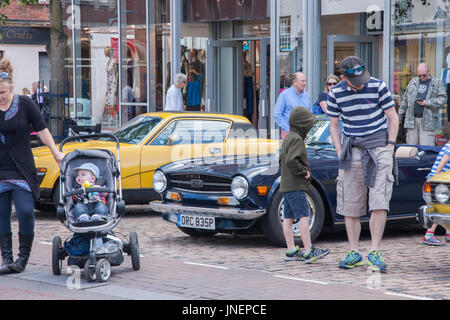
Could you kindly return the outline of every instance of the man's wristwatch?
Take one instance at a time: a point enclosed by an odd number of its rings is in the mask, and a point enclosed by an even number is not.
[[[395,146],[396,144],[396,142],[391,140],[387,140],[387,144],[390,144]]]

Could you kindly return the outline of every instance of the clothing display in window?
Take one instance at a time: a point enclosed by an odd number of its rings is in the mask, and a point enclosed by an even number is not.
[[[106,89],[105,102],[107,106],[112,106],[116,104],[117,104],[117,81],[118,75],[117,64],[114,58],[110,56],[107,62],[107,85]]]

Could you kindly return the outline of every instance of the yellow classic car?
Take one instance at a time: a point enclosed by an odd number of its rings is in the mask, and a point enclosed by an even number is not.
[[[447,171],[434,176],[426,182],[424,183],[422,192],[426,205],[421,206],[417,215],[417,219],[422,226],[428,229],[434,224],[438,224],[441,225],[447,229],[450,229],[450,171]]]
[[[274,140],[258,138],[257,131],[247,118],[236,115],[188,112],[183,113],[163,112],[157,112],[140,115],[129,121],[113,133],[120,141],[120,156],[123,197],[127,204],[146,204],[152,200],[160,199],[160,195],[154,191],[152,179],[155,170],[162,165],[179,160],[203,157],[214,161],[215,157],[220,157],[234,155],[265,155],[277,152],[280,146],[280,140]],[[52,210],[59,197],[59,168],[47,147],[32,148],[40,184],[41,195],[35,207],[40,210]],[[76,149],[107,149],[117,154],[115,142],[105,137],[97,140],[92,140],[68,143],[64,145],[63,152],[67,153]]]

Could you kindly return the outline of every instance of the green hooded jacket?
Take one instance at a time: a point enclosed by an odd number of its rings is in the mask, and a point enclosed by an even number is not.
[[[310,172],[305,145],[304,141],[309,131],[316,121],[316,117],[311,111],[304,107],[296,107],[291,110],[289,121],[290,130],[283,142],[279,160],[281,171],[281,175],[280,192],[287,192],[300,190],[306,192],[309,188],[311,178],[306,179],[307,172]]]

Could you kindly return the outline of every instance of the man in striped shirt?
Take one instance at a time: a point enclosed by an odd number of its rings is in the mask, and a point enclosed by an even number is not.
[[[344,59],[341,64],[341,82],[330,91],[327,107],[327,113],[330,117],[330,133],[339,158],[339,174],[337,184],[337,213],[344,216],[350,248],[344,260],[339,263],[340,268],[350,269],[364,264],[362,256],[358,249],[361,228],[360,217],[366,215],[367,193],[369,198],[371,245],[371,250],[368,256],[368,263],[374,270],[386,271],[386,265],[379,250],[385,226],[394,179],[393,174],[393,155],[398,129],[398,116],[390,93],[386,85],[383,81],[371,77],[364,63],[359,57],[351,56]],[[339,117],[343,123],[342,137],[339,127]]]

